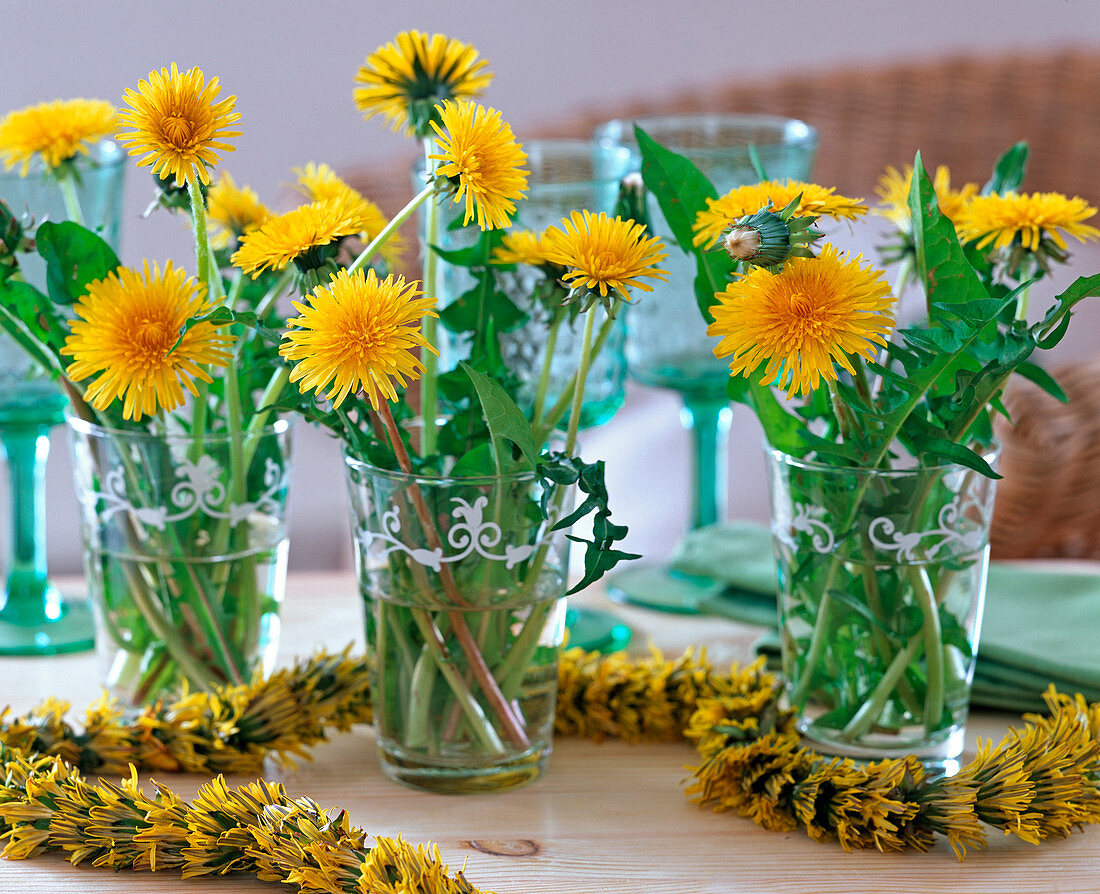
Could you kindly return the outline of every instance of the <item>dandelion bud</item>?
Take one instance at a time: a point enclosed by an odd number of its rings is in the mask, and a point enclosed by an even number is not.
[[[753,227],[734,225],[721,239],[721,245],[732,258],[743,261],[748,261],[757,257],[761,251],[762,240],[759,230]]]
[[[768,267],[780,266],[789,257],[792,244],[790,227],[779,214],[769,209],[764,209],[735,221],[720,241],[720,245],[735,259],[757,266]]]

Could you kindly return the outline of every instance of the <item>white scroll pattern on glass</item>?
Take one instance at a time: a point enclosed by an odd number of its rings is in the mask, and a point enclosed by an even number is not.
[[[983,548],[992,512],[992,498],[980,499],[969,494],[957,496],[941,508],[937,516],[935,528],[914,532],[899,531],[894,520],[886,516],[875,517],[867,527],[867,537],[877,550],[893,555],[893,559],[909,562],[933,560],[946,548],[959,555],[971,554]],[[837,536],[822,507],[796,502],[793,514],[785,519],[779,519],[773,527],[773,534],[781,542],[793,549],[799,546],[794,533],[800,533],[809,537],[811,549],[819,553],[833,552],[837,545]]]
[[[231,525],[236,525],[256,512],[276,512],[280,508],[276,497],[286,486],[287,472],[275,459],[268,457],[265,463],[263,482],[264,490],[257,499],[241,503],[230,503],[221,509],[226,497],[226,487],[222,480],[223,469],[212,457],[202,456],[196,461],[182,461],[177,468],[177,481],[168,495],[168,505],[138,505],[130,496],[124,468],[114,468],[104,477],[103,490],[97,493],[88,492],[93,505],[106,504],[100,515],[100,522],[107,521],[119,512],[126,512],[137,522],[162,531],[170,524],[186,519],[201,512],[212,518],[228,520]]]
[[[540,529],[539,537],[535,542],[517,545],[507,544],[499,551],[503,536],[500,524],[484,520],[484,510],[488,503],[487,496],[477,496],[472,505],[460,497],[451,498],[455,506],[450,516],[456,521],[447,532],[447,543],[455,552],[447,555],[443,548],[414,547],[401,540],[401,524],[398,507],[392,507],[381,514],[383,531],[373,531],[361,526],[357,536],[365,552],[378,542],[386,546],[374,555],[382,560],[394,552],[403,552],[417,563],[439,573],[443,564],[455,563],[475,554],[488,561],[504,562],[507,570],[529,558],[541,544],[546,534],[553,526],[553,519],[548,519]]]

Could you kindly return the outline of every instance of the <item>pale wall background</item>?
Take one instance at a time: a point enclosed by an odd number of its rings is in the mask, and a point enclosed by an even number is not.
[[[174,62],[219,76],[226,94],[237,94],[243,134],[223,166],[273,205],[283,204],[290,167],[316,159],[342,169],[411,155],[408,143],[376,122],[363,123],[350,100],[353,76],[367,54],[405,28],[444,33],[475,44],[497,75],[485,101],[501,110],[519,135],[581,110],[614,109],[617,100],[667,96],[712,82],[755,81],[766,75],[953,53],[1100,46],[1100,5],[1094,0],[909,0],[831,0],[822,3],[703,0],[676,4],[646,0],[531,2],[524,0],[468,0],[462,3],[269,0],[259,3],[164,0],[115,2],[0,0],[0,113],[43,100],[83,96],[117,100],[151,70]],[[679,399],[673,394],[632,386],[626,406],[609,424],[585,437],[586,458],[606,458],[614,508],[632,530],[626,545],[655,559],[667,555],[686,524],[687,442],[678,422]],[[292,567],[346,566],[351,559],[337,446],[318,432],[299,432],[292,512]],[[172,258],[193,266],[188,237],[174,220],[138,218],[149,199],[146,175],[130,169],[121,255],[126,263]],[[50,569],[58,573],[79,568],[79,536],[65,441],[58,431],[48,471]],[[745,408],[735,408],[729,491],[733,516],[765,519],[767,511],[758,430]],[[1080,322],[1059,356],[1088,356],[1096,352],[1094,315]],[[1081,254],[1073,272],[1100,270],[1100,252]],[[0,533],[6,536],[9,495],[0,484]],[[875,233],[862,228],[844,243],[872,247]]]

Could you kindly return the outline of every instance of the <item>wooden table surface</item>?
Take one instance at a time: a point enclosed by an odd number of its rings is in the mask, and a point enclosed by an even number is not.
[[[628,892],[660,894],[800,891],[810,894],[885,894],[948,890],[955,892],[1100,892],[1100,828],[1036,847],[994,832],[985,850],[971,852],[961,864],[943,841],[926,854],[843,853],[836,845],[816,844],[800,833],[774,834],[732,814],[715,814],[690,804],[681,789],[697,753],[687,744],[629,746],[620,742],[592,743],[569,738],[557,738],[547,773],[529,786],[506,793],[461,796],[433,795],[407,789],[382,777],[370,728],[359,728],[315,749],[314,760],[288,772],[270,765],[266,777],[283,782],[291,796],[309,796],[324,807],[342,806],[369,835],[403,836],[412,843],[435,842],[452,871],[463,867],[470,882],[481,889],[506,894],[580,894]],[[0,861],[0,893],[45,894],[127,892],[249,892],[290,890],[243,875],[184,881],[173,873],[137,874],[71,866],[54,854],[28,861]],[[351,574],[290,576],[284,614],[282,654],[287,657],[362,642],[361,609]],[[23,711],[50,694],[70,700],[78,710],[98,695],[98,665],[92,653],[48,658],[0,658],[0,703]],[[635,630],[635,643],[643,645],[648,635],[666,651],[704,642],[715,662],[749,660],[756,630],[719,619],[665,615],[609,604],[595,593],[578,601],[614,611]],[[971,718],[970,734],[998,739],[1015,716],[982,712]],[[204,778],[163,774],[164,782],[191,798]]]

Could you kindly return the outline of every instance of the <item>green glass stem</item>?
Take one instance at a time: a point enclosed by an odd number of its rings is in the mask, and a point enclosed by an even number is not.
[[[11,506],[11,546],[4,589],[0,594],[0,654],[49,654],[90,649],[94,645],[93,623],[86,604],[66,604],[48,578],[45,536],[45,467],[49,452],[49,430],[59,421],[52,405],[43,412],[33,413],[22,411],[17,419],[0,418],[0,436],[9,471]]]
[[[690,433],[692,441],[692,487],[691,526],[693,530],[727,518],[728,498],[728,439],[732,416],[732,410],[724,393],[719,396],[710,392],[685,390],[680,392],[684,402],[681,412],[681,422]]]
[[[44,469],[49,450],[49,424],[3,425],[0,434],[8,464],[12,505],[11,557],[6,586],[6,600],[0,616],[15,623],[26,625],[56,620],[60,614],[60,597],[47,578],[44,523]]]

